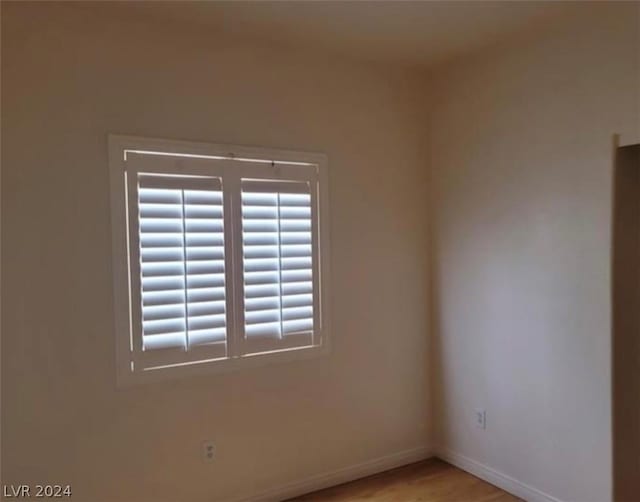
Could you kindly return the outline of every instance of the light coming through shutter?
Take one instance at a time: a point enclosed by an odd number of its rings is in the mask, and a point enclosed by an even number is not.
[[[243,180],[241,193],[242,209],[244,319],[245,336],[250,352],[252,345],[257,351],[272,348],[308,345],[312,343],[314,327],[314,300],[312,234],[312,211],[309,184],[304,182],[249,181]]]
[[[222,189],[219,178],[173,177],[139,175],[138,193],[142,335],[142,348],[144,352],[160,349],[180,349],[185,352],[204,345],[215,345],[223,349],[227,339],[223,205]]]

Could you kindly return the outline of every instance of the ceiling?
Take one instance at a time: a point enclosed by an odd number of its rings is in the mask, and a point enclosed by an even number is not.
[[[429,65],[459,54],[493,43],[501,39],[542,24],[547,20],[566,11],[570,2],[488,1],[389,1],[300,1],[294,2],[252,1],[213,1],[129,2],[126,7],[136,9],[143,15],[199,24],[216,31],[262,43],[279,44],[330,51],[348,56],[371,61],[390,62],[408,65]]]

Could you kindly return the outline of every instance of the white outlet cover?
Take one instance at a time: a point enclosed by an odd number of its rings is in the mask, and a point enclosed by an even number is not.
[[[480,408],[476,408],[474,413],[475,423],[477,428],[486,429],[486,412],[485,410]]]

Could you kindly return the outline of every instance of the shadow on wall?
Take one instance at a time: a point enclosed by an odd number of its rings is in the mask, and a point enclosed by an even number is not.
[[[618,148],[616,153],[613,240],[613,419],[614,501],[619,502],[637,502],[640,491],[640,144]]]

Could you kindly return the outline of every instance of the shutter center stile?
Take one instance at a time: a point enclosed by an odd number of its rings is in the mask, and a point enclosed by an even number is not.
[[[279,300],[279,318],[280,324],[279,337],[281,340],[284,336],[283,313],[282,296],[283,298],[282,271],[282,246],[281,222],[280,199],[280,195],[278,192],[277,197],[277,220],[278,252],[278,266]]]
[[[186,237],[187,233],[186,224],[185,195],[185,190],[180,190],[181,198],[182,222],[182,241],[183,246],[182,250],[183,260],[183,267],[184,287],[183,291],[184,303],[185,341],[185,351],[188,351],[190,346],[189,339],[189,310],[188,289],[187,248],[187,242]]]

